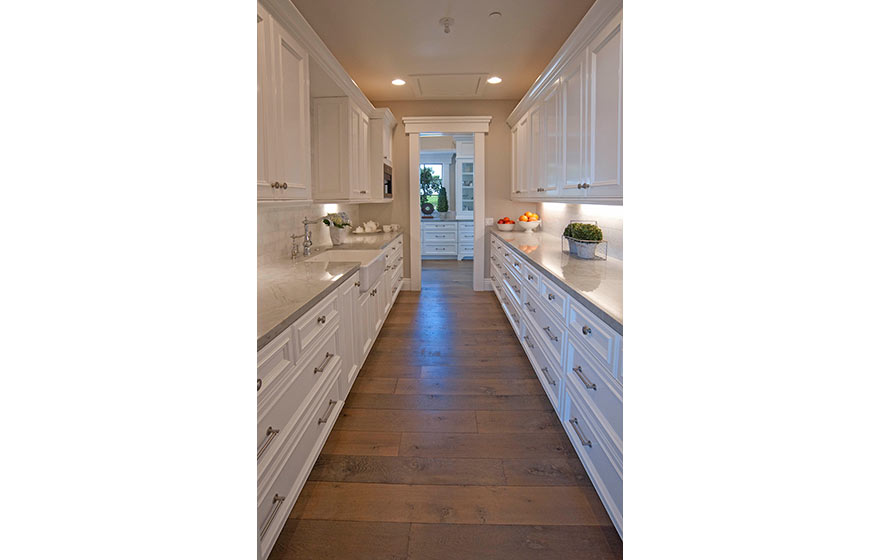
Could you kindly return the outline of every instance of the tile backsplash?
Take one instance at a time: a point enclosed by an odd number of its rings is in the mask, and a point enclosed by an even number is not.
[[[571,220],[596,221],[598,226],[602,229],[604,238],[608,243],[608,257],[623,260],[623,206],[580,204],[546,203],[539,203],[538,212],[542,220],[542,230],[547,233],[561,236],[562,232]]]
[[[292,244],[291,235],[301,235],[304,230],[302,222],[305,218],[314,219],[325,215],[330,212],[346,212],[355,225],[359,224],[359,206],[355,204],[306,204],[294,202],[282,202],[261,202],[257,204],[258,218],[257,227],[258,253],[258,265],[290,258]],[[310,226],[314,246],[327,246],[331,245],[328,227],[320,223]],[[298,238],[297,242],[301,245],[303,240]]]

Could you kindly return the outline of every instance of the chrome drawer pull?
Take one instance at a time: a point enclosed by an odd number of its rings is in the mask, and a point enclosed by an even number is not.
[[[527,276],[530,281],[534,279],[533,275],[529,274]]]
[[[568,421],[573,427],[577,435],[580,440],[582,445],[592,448],[592,444],[590,440],[586,439],[581,433],[579,427],[578,418],[572,418]]]
[[[547,327],[543,327],[543,329],[547,334],[550,339],[556,342],[560,341],[559,340],[557,336],[553,335],[549,326],[545,326]]]
[[[526,301],[525,304],[526,307],[530,312],[535,313],[536,311],[535,309],[531,307],[530,302]]]
[[[510,279],[509,278],[509,276],[505,271],[502,275],[506,278]]]
[[[326,322],[326,316],[324,315],[321,316],[317,318],[317,320],[318,323],[325,324]]]
[[[551,293],[552,294],[548,294],[548,299],[549,301],[553,301],[555,299],[555,295]]]
[[[322,362],[319,367],[314,368],[314,374],[323,373],[325,368],[331,359],[333,358],[334,354],[327,352]]]
[[[518,286],[513,285],[512,288],[513,289],[515,293],[519,294],[520,292],[520,288],[519,290]]]
[[[257,382],[258,387],[257,388],[258,392],[261,388],[262,384],[262,380],[259,378],[258,378]]]
[[[332,400],[332,398],[329,402],[329,407],[326,414],[323,418],[318,418],[318,424],[327,423],[332,411],[334,406],[338,403],[338,400]]]
[[[591,328],[587,326],[584,326],[582,330],[583,334],[586,335],[590,335],[591,333]]]
[[[588,389],[592,389],[597,392],[597,387],[595,383],[590,382],[590,381],[584,374],[581,366],[576,366],[572,368],[572,369],[578,376],[582,381]]]
[[[549,373],[549,371],[547,367],[542,367],[541,370],[547,380],[552,386],[556,386],[556,381],[550,378]]]
[[[358,287],[362,286],[361,285],[360,281],[356,281],[354,284],[354,286]]]
[[[264,537],[277,514],[283,502],[287,498],[284,496],[280,496],[276,493],[273,498],[273,508],[267,520],[264,524],[260,531],[259,537],[260,541]]]
[[[259,460],[261,456],[265,451],[280,431],[277,429],[273,429],[270,425],[267,430],[266,435],[258,451],[258,455],[257,459]]]
[[[535,346],[531,343],[529,335],[527,335],[523,337],[523,340],[527,343],[528,347],[533,349],[534,347]]]

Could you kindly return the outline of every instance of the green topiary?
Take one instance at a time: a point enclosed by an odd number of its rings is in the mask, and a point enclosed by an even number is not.
[[[564,236],[573,238],[577,240],[590,241],[603,241],[603,234],[601,229],[597,226],[593,224],[575,223],[570,223],[565,229],[563,233]]]
[[[441,186],[439,190],[437,209],[438,212],[449,212],[449,207],[446,188]]]

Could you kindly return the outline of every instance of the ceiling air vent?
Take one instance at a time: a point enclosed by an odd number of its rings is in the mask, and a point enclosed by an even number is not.
[[[415,96],[422,99],[456,99],[482,97],[485,86],[487,73],[477,74],[433,74],[409,75],[408,83],[412,84]]]

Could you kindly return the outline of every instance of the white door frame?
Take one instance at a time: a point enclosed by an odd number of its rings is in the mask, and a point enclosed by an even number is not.
[[[485,206],[485,136],[488,132],[492,116],[446,116],[442,117],[403,117],[405,132],[409,137],[410,229],[410,290],[421,291],[421,241],[420,180],[419,168],[420,162],[420,133],[426,132],[443,133],[474,133],[474,227],[473,290],[478,291],[485,291],[484,281]]]

